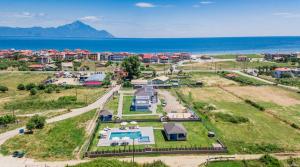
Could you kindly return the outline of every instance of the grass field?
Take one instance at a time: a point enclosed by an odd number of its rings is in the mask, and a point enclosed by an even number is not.
[[[236,59],[237,55],[227,54],[223,55],[214,55],[211,57],[218,59]],[[249,58],[263,58],[264,56],[260,54],[246,54],[242,56],[247,56]]]
[[[119,96],[115,96],[112,98],[105,104],[104,109],[110,110],[113,111],[114,116],[116,114],[117,114],[119,100]]]
[[[83,143],[86,138],[85,131],[88,121],[91,120],[95,113],[95,110],[89,112],[79,116],[51,124],[47,124],[42,130],[35,130],[32,135],[19,135],[5,142],[1,147],[1,152],[6,155],[11,153],[17,150],[22,150],[26,152],[26,157],[33,158],[41,160],[59,160],[70,159],[74,158],[73,152],[79,148]]]
[[[150,112],[136,111],[131,111],[130,109],[131,103],[132,105],[133,96],[124,96],[123,99],[123,114],[148,114],[151,112],[149,111]]]
[[[17,72],[19,73],[0,73],[0,85],[8,86],[9,91],[5,93],[0,93],[0,114],[12,113],[12,107],[6,107],[9,106],[15,106],[14,109],[17,114],[23,114],[39,112],[44,112],[46,108],[42,107],[41,103],[48,103],[52,100],[56,100],[60,97],[65,96],[76,96],[76,89],[61,89],[60,93],[54,92],[50,94],[46,93],[42,90],[37,93],[36,95],[32,96],[30,95],[29,91],[23,91],[17,90],[17,85],[21,83],[25,84],[32,83],[39,84],[49,76],[54,75],[51,73],[45,73],[27,72],[23,73]],[[79,103],[75,105],[70,105],[62,107],[66,109],[68,108],[79,107],[83,106],[87,103],[91,103],[93,102],[102,95],[103,95],[106,89],[102,88],[86,88],[82,87],[77,89],[77,100]],[[57,108],[47,108],[50,109],[59,109]]]
[[[296,65],[294,65],[291,63],[281,63],[271,62],[259,61],[245,62],[227,61],[222,61],[220,62],[210,62],[192,63],[184,64],[184,66],[177,67],[179,68],[177,69],[188,70],[230,70],[247,69],[247,68],[251,69],[256,68],[260,66],[272,66],[276,65],[278,67],[296,67]]]
[[[249,99],[257,103],[265,108],[269,111],[275,114],[281,118],[287,120],[300,126],[300,118],[299,120],[300,114],[299,110],[300,106],[300,94],[298,94],[292,91],[287,90],[273,86],[252,87],[248,86],[250,87],[229,87],[225,88],[236,94],[246,99]],[[249,92],[253,92],[251,94],[247,93]]]
[[[148,126],[155,128],[154,130],[155,144],[149,146],[160,148],[175,147],[188,146],[186,147],[194,146],[198,146],[207,147],[212,146],[212,144],[216,141],[213,139],[211,139],[207,137],[208,132],[204,126],[199,122],[186,122],[182,123],[185,128],[187,129],[188,133],[187,137],[187,141],[167,141],[164,136],[163,128],[163,124],[160,122],[141,122],[137,124],[140,126],[138,127],[150,127]],[[96,146],[98,142],[98,136],[96,136],[93,140],[91,150],[89,151],[104,150],[124,149],[124,146],[120,146],[98,147]],[[109,123],[102,123],[98,129],[99,131],[104,130],[102,129],[106,127],[115,128],[119,128],[120,126],[119,124]],[[146,146],[144,145],[137,145],[136,148],[143,148]],[[99,135],[99,132],[95,133]],[[126,146],[125,149],[128,147],[130,146]]]
[[[152,68],[157,71],[165,71],[163,70],[168,71],[170,67],[170,64],[164,64],[166,65],[162,64],[150,64],[149,67]]]
[[[296,130],[288,125],[281,122],[268,114],[261,111],[244,102],[244,101],[216,87],[211,87],[209,88],[181,88],[180,91],[186,99],[190,99],[190,93],[192,97],[193,102],[203,102],[216,105],[217,110],[213,112],[221,112],[236,116],[241,116],[249,119],[249,122],[241,124],[236,124],[228,122],[224,122],[214,118],[213,114],[209,114],[209,122],[212,127],[232,153],[241,152],[245,152],[250,153],[257,152],[276,151],[284,149],[285,150],[300,150],[300,133]]]
[[[204,83],[204,86],[219,86],[217,85],[225,86],[234,85],[238,85],[238,83],[234,81],[227,79],[223,77],[222,77],[216,73],[212,72],[191,72],[190,75],[192,80],[201,81]]]

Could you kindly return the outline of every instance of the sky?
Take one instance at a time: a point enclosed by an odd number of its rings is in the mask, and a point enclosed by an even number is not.
[[[117,37],[134,38],[172,38],[195,37],[227,37],[250,36],[300,36],[300,0],[0,0],[0,26],[21,27],[31,27],[35,26],[48,27],[55,27],[78,20],[88,24],[100,30],[105,29]]]

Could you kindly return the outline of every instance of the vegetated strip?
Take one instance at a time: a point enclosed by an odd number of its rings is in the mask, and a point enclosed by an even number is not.
[[[279,116],[273,113],[272,111],[268,110],[267,110],[262,106],[256,103],[255,102],[248,99],[244,99],[244,98],[235,94],[235,93],[228,90],[221,86],[219,86],[219,88],[228,93],[242,100],[248,104],[256,108],[261,111],[266,111],[264,112],[270,115],[281,122],[282,122],[290,126],[295,129],[300,130],[300,127],[296,124],[294,123],[279,117]]]

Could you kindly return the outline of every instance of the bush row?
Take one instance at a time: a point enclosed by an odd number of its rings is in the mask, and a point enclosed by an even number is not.
[[[264,107],[260,105],[255,102],[252,101],[248,99],[246,99],[245,102],[258,109],[261,111],[265,111],[265,108]]]
[[[230,122],[236,124],[245,123],[249,122],[249,119],[241,116],[236,116],[225,113],[218,112],[220,113],[215,113],[214,116],[218,119],[219,119],[225,122]]]

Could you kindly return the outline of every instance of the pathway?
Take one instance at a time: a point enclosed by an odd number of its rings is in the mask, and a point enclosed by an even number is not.
[[[120,92],[119,100],[118,107],[118,113],[117,114],[118,118],[122,118],[123,104],[123,99],[124,95],[123,92]]]
[[[51,123],[63,120],[70,118],[75,117],[79,115],[83,114],[94,109],[96,109],[100,107],[109,99],[112,94],[120,89],[120,85],[117,86],[113,88],[108,92],[96,101],[93,103],[85,107],[76,109],[72,109],[71,112],[58,116],[51,118],[46,120],[47,123]],[[1,145],[7,140],[17,135],[18,135],[19,129],[23,128],[25,127],[21,127],[14,130],[8,131],[4,133],[0,134],[0,145]]]
[[[300,91],[300,88],[295,87],[291,86],[284,85],[280,84],[277,84],[273,82],[269,81],[268,80],[257,77],[244,73],[240,71],[234,71],[235,73],[251,78],[264,82],[270,84],[278,86],[284,88],[289,89],[295,91]]]
[[[230,159],[235,160],[252,160],[259,159],[264,154],[240,154],[236,155],[171,155],[165,156],[143,157],[135,157],[135,162],[142,163],[150,163],[154,161],[160,160],[171,167],[197,167],[201,164],[205,163],[208,158],[221,157],[235,157],[234,159],[230,158]],[[80,163],[89,161],[94,159],[82,160],[57,161],[45,162],[37,161],[27,158],[14,158],[10,156],[0,156],[1,167],[43,167],[47,166],[48,167],[64,167],[67,165],[74,165]],[[277,153],[272,155],[281,160],[288,159],[291,157],[296,158],[300,158],[300,153]],[[128,157],[129,158],[121,158],[118,160],[131,162],[132,158]]]

